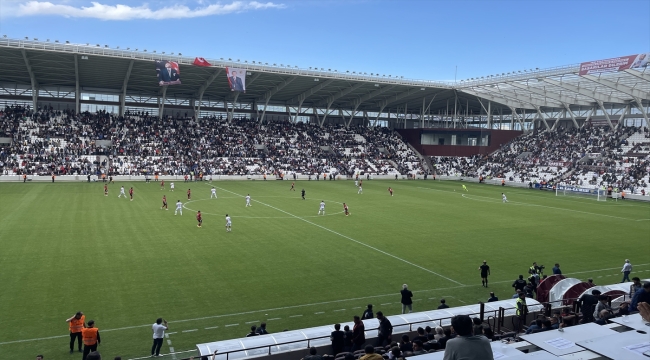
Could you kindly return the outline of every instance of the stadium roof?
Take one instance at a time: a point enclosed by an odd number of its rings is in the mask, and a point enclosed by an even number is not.
[[[242,103],[296,106],[377,112],[393,108],[408,109],[409,113],[434,114],[457,111],[469,114],[484,114],[488,111],[510,113],[515,110],[539,114],[556,109],[635,107],[640,110],[650,102],[650,69],[634,70],[578,76],[579,64],[547,69],[541,69],[483,77],[479,79],[462,80],[456,83],[405,79],[391,75],[345,72],[328,69],[305,69],[290,65],[217,59],[207,59],[212,67],[193,66],[194,57],[125,49],[112,49],[98,45],[32,41],[0,38],[0,61],[3,65],[2,86],[35,84],[40,89],[51,87],[75,88],[78,83],[83,92],[122,92],[126,86],[126,94],[153,97],[161,96],[163,87],[158,86],[153,60],[168,60],[179,62],[182,85],[167,86],[166,98],[199,99]],[[226,66],[247,69],[247,91],[238,95],[230,91],[224,70]]]

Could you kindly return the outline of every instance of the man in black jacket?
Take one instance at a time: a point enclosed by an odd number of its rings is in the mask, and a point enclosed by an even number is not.
[[[519,275],[519,278],[513,282],[512,287],[516,288],[514,289],[523,291],[527,284],[526,280],[524,280],[523,275]]]
[[[401,294],[402,314],[406,313],[406,308],[408,308],[410,314],[412,310],[412,299],[413,295],[411,291],[408,288],[407,284],[403,284],[403,288],[400,292]]]
[[[392,339],[392,335],[393,329],[391,322],[385,317],[381,311],[377,311],[377,318],[379,321],[379,325],[377,342],[377,346],[382,347],[386,345],[391,343]]]
[[[333,355],[335,356],[340,353],[344,351],[345,334],[344,332],[340,330],[341,325],[339,324],[335,324],[335,331],[331,332],[330,340],[331,340]]]
[[[593,322],[594,320],[593,314],[595,307],[598,302],[598,296],[602,293],[598,290],[594,290],[589,294],[585,294],[579,299],[581,306],[581,312],[583,316],[582,323],[586,323]]]

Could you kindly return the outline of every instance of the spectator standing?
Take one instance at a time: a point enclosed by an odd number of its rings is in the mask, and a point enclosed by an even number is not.
[[[562,272],[560,268],[560,264],[558,263],[556,263],[552,270],[553,275],[562,275]]]
[[[391,343],[392,337],[393,328],[391,322],[385,317],[381,311],[377,311],[377,319],[379,320],[378,337],[377,342],[378,346],[382,347],[386,345]]]
[[[69,323],[70,339],[70,353],[74,353],[74,344],[76,340],[78,343],[78,351],[82,353],[82,331],[84,326],[85,320],[85,316],[82,311],[78,311],[75,315],[65,320]]]
[[[594,290],[589,294],[584,294],[579,300],[581,304],[581,312],[583,316],[582,322],[585,323],[591,322],[594,320],[593,315],[594,309],[598,302],[598,296],[602,293],[598,290]]]
[[[454,331],[458,336],[456,338],[448,340],[445,347],[444,360],[460,360],[471,359],[494,360],[492,349],[489,341],[484,335],[472,335],[472,321],[468,315],[459,315],[452,318],[451,324]]]
[[[403,288],[400,292],[401,294],[402,314],[404,314],[406,310],[407,306],[410,314],[412,310],[412,299],[413,295],[411,291],[408,288],[407,284],[403,284]]]
[[[367,308],[362,315],[362,319],[370,319],[374,318],[373,309],[373,305],[368,303]]]
[[[352,334],[352,347],[351,351],[355,351],[361,349],[365,342],[365,325],[358,316],[354,316],[354,324]]]
[[[345,345],[345,333],[340,330],[340,324],[335,324],[335,331],[331,332],[330,338],[332,347],[332,351],[334,356],[344,351]]]
[[[446,300],[445,299],[441,299],[440,302],[440,304],[437,309],[445,309],[450,307],[446,304]]]
[[[100,336],[98,328],[94,327],[94,320],[90,320],[85,328],[82,329],[82,337],[84,345],[83,354],[82,360],[87,360],[88,355],[92,352],[96,351],[98,346],[101,342]]]
[[[160,356],[160,350],[162,346],[164,337],[164,332],[168,329],[168,325],[167,321],[162,318],[158,318],[152,326],[153,338],[153,344],[151,350],[151,356]]]
[[[254,324],[252,327],[251,325],[251,332],[246,335],[246,337],[258,336],[261,335],[257,332],[257,328]]]
[[[353,343],[353,333],[350,329],[348,325],[347,324],[344,328],[344,351],[349,351],[352,349]]]
[[[621,283],[626,282],[630,282],[630,280],[629,276],[632,270],[632,264],[631,264],[629,259],[626,259],[622,269],[621,272],[624,274]]]
[[[263,321],[257,329],[257,333],[260,335],[262,335],[269,334],[267,330],[266,329],[266,323],[264,322]]]

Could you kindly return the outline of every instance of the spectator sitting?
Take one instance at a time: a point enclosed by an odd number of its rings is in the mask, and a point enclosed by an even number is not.
[[[424,350],[423,342],[419,340],[415,340],[412,342],[413,346],[413,352],[412,350],[413,355],[419,355],[427,353],[425,349]]]
[[[441,299],[440,302],[440,306],[439,304],[438,309],[445,309],[450,307],[446,304],[446,303],[445,299]]]
[[[525,333],[528,334],[534,333],[538,332],[542,330],[543,321],[540,319],[536,319],[533,324],[529,326]]]
[[[630,311],[635,312],[633,311],[637,311],[638,305],[639,304],[644,302],[646,303],[650,303],[650,282],[646,282],[641,289],[637,290],[632,299],[630,306]]]
[[[405,360],[399,347],[396,346],[391,348],[390,352],[388,352],[388,359],[391,360]]]
[[[364,350],[365,354],[358,359],[361,360],[383,360],[383,357],[380,355],[375,353],[375,348],[371,345],[367,345]]]
[[[632,280],[633,280],[633,284],[630,285],[630,288],[629,295],[631,299],[637,291],[641,289],[643,285],[642,284],[639,277],[633,277]]]
[[[261,335],[257,332],[257,328],[254,324],[252,327],[251,325],[251,332],[246,335],[246,337],[258,336]]]
[[[426,334],[425,336],[425,332],[424,328],[420,327],[418,327],[417,332],[418,335],[411,340],[414,342],[419,340],[420,341],[423,343],[427,341],[428,341]]]
[[[444,357],[445,360],[494,360],[492,349],[489,341],[484,335],[472,335],[472,319],[467,315],[457,315],[451,319],[451,325],[458,337],[448,341],[446,345]]]
[[[451,329],[447,328],[448,329],[444,329],[444,337],[438,339],[438,344],[440,349],[444,349],[446,348],[446,344],[448,341],[448,340],[452,339]]]
[[[598,298],[598,302],[596,305],[593,315],[593,316],[597,321],[600,317],[600,313],[601,314],[603,310],[607,310],[611,315],[612,311],[611,307],[607,304],[608,298],[606,295],[599,295]]]
[[[444,337],[444,332],[442,327],[439,326],[435,328],[435,333],[434,338],[435,340],[439,340],[440,338]]]
[[[482,321],[477,317],[476,317],[472,319],[473,325],[473,334],[476,335],[483,335],[483,330]]]
[[[301,359],[304,360],[322,360],[323,358],[322,356],[317,354],[317,350],[316,347],[311,346],[309,350],[309,355],[306,356]]]
[[[546,320],[543,321],[542,331],[548,331],[553,329],[551,320],[546,319]]]
[[[409,337],[407,334],[403,334],[405,335],[402,335],[402,340],[399,347],[402,352],[408,352],[413,351],[413,349],[411,341],[410,342]]]
[[[257,327],[257,332],[260,336],[261,335],[269,334],[267,330],[266,329],[266,323],[264,322],[263,321],[258,329]]]

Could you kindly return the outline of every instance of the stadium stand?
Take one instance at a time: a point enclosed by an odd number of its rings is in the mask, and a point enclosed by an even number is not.
[[[74,115],[71,111],[38,110],[34,112],[21,107],[7,107],[0,115],[0,127],[5,135],[13,140],[12,144],[3,148],[0,157],[4,174],[78,174],[82,175],[105,173],[116,175],[154,173],[179,175],[191,172],[221,175],[247,175],[300,173],[304,175],[331,174],[350,176],[357,174],[421,174],[425,172],[417,155],[395,134],[386,128],[372,127],[346,127],[338,125],[315,126],[302,123],[270,122],[263,125],[245,118],[230,123],[213,118],[199,119],[169,117],[161,120],[143,113],[130,114],[120,117],[103,112]]]

